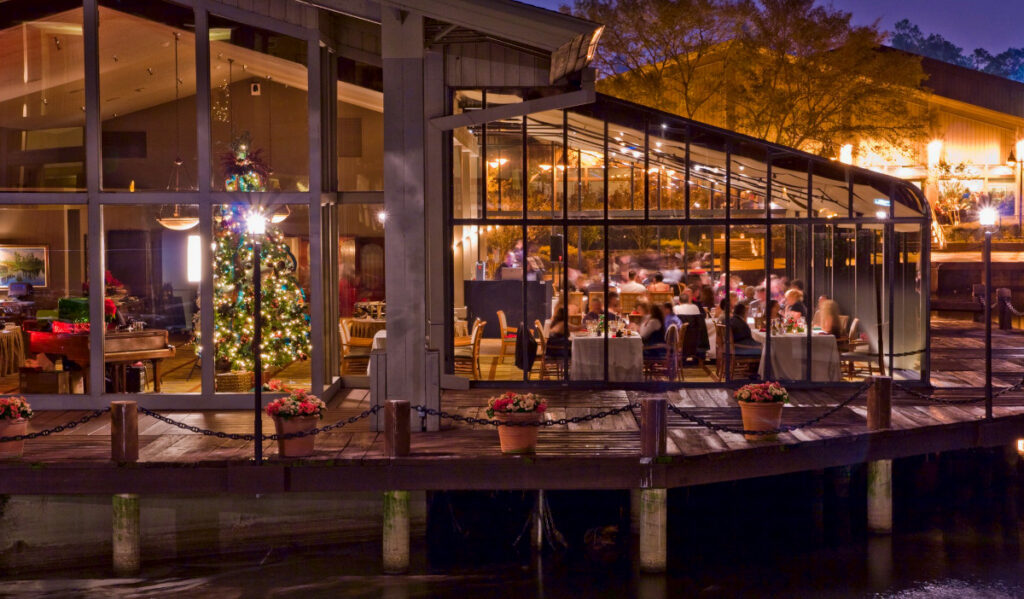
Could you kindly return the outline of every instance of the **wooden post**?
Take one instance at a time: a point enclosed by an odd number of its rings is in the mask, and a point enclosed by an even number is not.
[[[138,461],[139,454],[138,421],[137,403],[133,401],[112,401],[111,406],[111,460],[117,463],[133,463]]]
[[[665,455],[667,439],[667,398],[644,399],[641,403],[641,455],[645,458],[655,458]]]
[[[385,403],[384,434],[385,452],[388,457],[408,456],[410,452],[410,402],[406,400],[389,400]]]
[[[665,571],[667,560],[667,489],[641,489],[640,497],[640,568],[643,573],[661,573]]]
[[[648,573],[660,573],[665,571],[667,559],[667,490],[663,488],[644,488],[639,491],[639,503],[640,565],[641,571]],[[667,398],[655,398],[641,401],[641,450],[642,462],[659,458],[666,454],[667,436]]]
[[[408,571],[410,552],[409,547],[410,539],[409,516],[409,491],[384,491],[383,503],[383,572],[390,574],[399,574]]]
[[[135,494],[115,494],[112,501],[113,529],[112,539],[113,551],[113,569],[119,575],[130,575],[139,571],[140,565],[140,520],[139,497]]]
[[[868,530],[873,533],[890,534],[893,528],[892,493],[892,460],[878,460],[867,463],[867,472]],[[869,431],[885,430],[891,427],[891,399],[892,381],[890,377],[875,376],[868,394],[867,411],[867,424]]]

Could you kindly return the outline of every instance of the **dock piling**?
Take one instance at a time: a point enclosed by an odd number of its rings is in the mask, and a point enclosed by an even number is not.
[[[410,402],[406,400],[389,400],[385,402],[384,433],[385,452],[387,456],[392,457],[408,456],[410,452]]]
[[[139,454],[138,419],[137,403],[133,401],[111,401],[111,461],[122,464],[138,462]]]
[[[893,529],[892,484],[892,460],[877,460],[867,463],[867,505],[868,530],[873,533],[882,534],[890,534]],[[867,423],[869,431],[879,431],[891,428],[891,401],[892,381],[890,377],[875,376],[868,393],[867,410]]]
[[[409,491],[384,491],[383,502],[383,572],[390,574],[399,574],[408,571],[410,558]]]
[[[667,488],[641,488],[638,493],[631,494],[631,498],[639,500],[639,518],[640,570],[646,573],[665,573],[667,558]],[[648,462],[666,455],[667,451],[667,399],[662,397],[643,400],[641,404],[641,459]]]
[[[140,516],[139,497],[135,494],[115,494],[112,500],[113,530],[112,540],[113,550],[113,568],[116,574],[123,576],[137,573],[140,568]]]

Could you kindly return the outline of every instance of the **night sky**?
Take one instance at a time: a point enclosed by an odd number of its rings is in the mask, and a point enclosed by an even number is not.
[[[907,18],[919,26],[925,34],[938,33],[960,46],[968,53],[981,46],[994,53],[1000,52],[1009,47],[1024,47],[1024,2],[1015,0],[830,0],[836,8],[853,13],[855,23],[866,24],[879,20],[883,29],[890,30],[896,21]],[[571,0],[524,0],[529,3],[555,10],[562,4],[568,4]]]

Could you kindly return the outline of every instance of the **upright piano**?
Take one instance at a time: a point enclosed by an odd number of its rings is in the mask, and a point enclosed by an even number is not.
[[[161,392],[161,380],[160,369],[162,360],[173,357],[176,349],[169,343],[167,330],[152,329],[148,330],[127,332],[106,332],[104,346],[104,363],[113,365],[115,369],[115,391],[123,391],[125,387],[124,374],[126,365],[139,361],[152,361],[154,370],[154,392]],[[86,381],[88,385],[88,368],[91,358],[88,333],[55,333],[36,331],[27,331],[29,354],[34,355],[40,353],[63,356],[81,366],[85,372]]]

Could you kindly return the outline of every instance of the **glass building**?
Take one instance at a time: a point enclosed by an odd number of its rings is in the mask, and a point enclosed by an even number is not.
[[[499,332],[500,309],[509,329],[543,329],[557,304],[590,308],[597,292],[612,305],[623,274],[636,269],[645,280],[658,273],[673,285],[737,280],[736,286],[800,279],[807,297],[829,296],[859,325],[854,380],[870,365],[909,379],[927,379],[928,213],[922,194],[907,183],[596,95],[589,67],[602,25],[519,3],[460,0],[404,0],[402,12],[370,0],[236,2],[232,0],[0,0],[0,295],[0,393],[27,393],[37,409],[103,407],[123,393],[145,394],[146,408],[249,408],[251,404],[251,245],[239,228],[246,211],[260,209],[271,219],[260,276],[275,284],[264,299],[266,375],[329,397],[348,387],[368,385],[369,347],[387,347],[374,398],[399,397],[437,408],[442,388],[508,384],[637,386],[710,382],[689,362],[685,380],[618,374],[617,340],[590,344],[585,374],[574,376],[572,347],[554,361],[537,349],[527,370],[515,368],[517,338]],[[712,375],[721,361],[702,345],[699,357]]]
[[[704,300],[707,317],[729,291],[752,296],[752,312],[769,299],[785,302],[781,294],[795,282],[811,310],[821,297],[837,301],[845,336],[853,329],[853,348],[839,342],[832,366],[820,363],[831,348],[820,346],[812,327],[803,327],[803,339],[776,339],[775,352],[784,354],[761,368],[760,377],[801,381],[857,380],[859,372],[891,372],[900,379],[927,379],[927,271],[930,213],[921,191],[910,183],[599,95],[593,103],[564,110],[547,110],[495,121],[477,120],[452,132],[451,250],[453,255],[451,296],[454,313],[467,319],[453,339],[451,357],[465,356],[469,322],[485,321],[476,367],[463,372],[481,385],[529,380],[537,384],[687,384],[685,377],[652,376],[647,367],[631,367],[615,346],[624,344],[604,327],[598,335],[613,338],[595,351],[573,340],[568,351],[548,351],[545,367],[525,371],[511,366],[515,342],[486,353],[502,336],[496,312],[501,310],[510,331],[525,323],[525,331],[540,340],[552,320],[565,320],[577,330],[588,311],[605,320],[634,311],[635,302],[692,293],[695,303],[701,286],[712,289],[713,301]],[[721,367],[732,359],[731,334],[717,340],[711,320],[693,322],[709,329],[710,340],[694,339],[679,353],[692,360],[713,357],[718,364],[711,380],[734,378],[735,370]],[[506,90],[457,90],[453,95],[455,113],[470,113],[522,99]],[[667,293],[650,293],[656,275],[665,280]],[[707,384],[707,377],[684,367],[693,384]],[[764,326],[762,345],[772,346],[772,327]],[[631,271],[647,288],[629,287]],[[587,307],[593,297],[603,300],[596,311]]]

